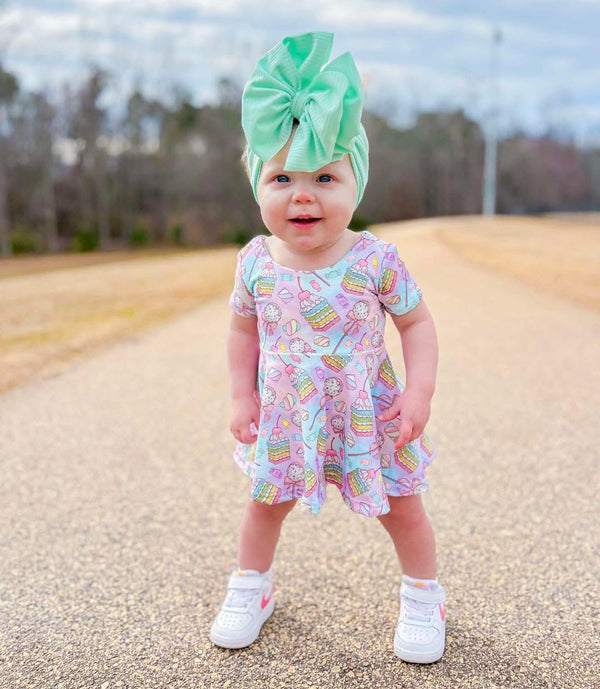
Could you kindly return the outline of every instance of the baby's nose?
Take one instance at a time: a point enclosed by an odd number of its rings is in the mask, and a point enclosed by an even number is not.
[[[309,187],[303,185],[298,187],[294,190],[293,197],[293,202],[300,204],[312,203],[314,200],[314,194]]]

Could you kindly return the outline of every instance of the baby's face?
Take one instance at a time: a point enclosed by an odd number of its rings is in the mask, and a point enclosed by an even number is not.
[[[257,187],[257,192],[263,220],[267,228],[274,236],[283,241],[291,252],[305,256],[316,255],[332,247],[345,231],[351,219],[357,201],[357,185],[348,155],[313,172],[287,171],[284,167],[289,144],[271,160],[263,164]]]

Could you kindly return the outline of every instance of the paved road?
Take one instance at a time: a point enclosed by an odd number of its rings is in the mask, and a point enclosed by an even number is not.
[[[398,662],[392,651],[399,572],[390,541],[377,522],[349,512],[333,489],[319,519],[293,512],[286,523],[276,562],[276,611],[257,644],[239,653],[212,648],[206,636],[235,558],[237,527],[248,484],[229,458],[234,443],[227,432],[227,384],[223,345],[228,319],[226,299],[207,303],[188,315],[74,364],[66,374],[24,386],[0,396],[0,687],[211,687],[403,687],[575,687],[599,686],[599,455],[600,315],[459,260],[422,231],[392,234],[436,317],[441,345],[440,375],[430,430],[441,454],[428,473],[433,487],[426,500],[438,535],[440,576],[448,591],[448,650],[443,661],[427,668]],[[391,358],[400,361],[397,338],[389,331]]]

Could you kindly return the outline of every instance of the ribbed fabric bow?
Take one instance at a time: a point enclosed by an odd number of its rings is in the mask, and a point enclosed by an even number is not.
[[[261,58],[245,87],[242,100],[242,124],[248,143],[248,161],[255,195],[262,162],[272,159],[289,141],[295,118],[298,124],[285,164],[285,170],[314,171],[349,154],[357,181],[360,202],[368,174],[368,141],[360,121],[362,109],[363,95],[360,77],[350,53],[346,53],[327,64],[333,44],[333,33],[316,32],[285,38]]]

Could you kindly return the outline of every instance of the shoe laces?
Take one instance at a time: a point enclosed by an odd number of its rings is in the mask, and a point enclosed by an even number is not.
[[[245,609],[252,603],[256,596],[260,593],[260,589],[244,589],[230,588],[227,593],[225,604],[228,607]]]
[[[404,619],[407,621],[421,623],[430,623],[434,615],[437,603],[431,603],[417,600],[404,596],[402,596],[401,607]]]

